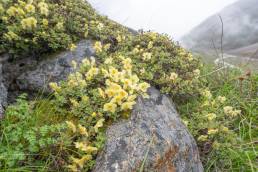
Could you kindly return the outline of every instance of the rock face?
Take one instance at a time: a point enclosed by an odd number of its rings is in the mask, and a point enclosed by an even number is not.
[[[139,98],[135,106],[130,119],[128,120],[121,121],[111,126],[107,131],[107,140],[103,151],[98,155],[94,172],[135,172],[144,167],[144,171],[169,172],[202,172],[203,168],[199,158],[198,148],[194,140],[180,120],[180,118],[173,104],[168,97],[160,94],[158,90],[151,88],[149,90],[150,99]]]
[[[7,90],[3,83],[3,78],[2,69],[2,65],[0,62],[0,119],[2,118],[4,111],[4,107],[6,106],[7,100]]]
[[[58,53],[49,57],[43,57],[41,61],[31,58],[27,58],[19,60],[14,62],[10,62],[6,61],[4,64],[3,72],[5,80],[5,84],[8,88],[9,92],[8,98],[12,99],[18,94],[24,92],[31,94],[41,92],[48,92],[48,86],[49,82],[57,82],[65,79],[72,70],[71,61],[79,62],[83,59],[90,56],[94,55],[94,50],[92,47],[92,42],[88,40],[83,40],[77,44],[77,48],[74,52],[69,51]]]

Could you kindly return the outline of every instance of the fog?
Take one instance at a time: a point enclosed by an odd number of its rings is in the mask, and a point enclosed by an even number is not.
[[[93,6],[96,9],[102,14],[106,15],[110,18],[124,25],[136,30],[140,29],[156,31],[160,33],[166,33],[176,40],[178,40],[184,35],[189,32],[192,28],[196,26],[208,17],[218,12],[226,6],[236,1],[237,0],[88,0]]]

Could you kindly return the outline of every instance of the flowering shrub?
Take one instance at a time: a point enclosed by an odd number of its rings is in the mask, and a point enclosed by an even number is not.
[[[98,15],[86,1],[80,0],[64,0],[60,1],[46,0],[9,0],[5,1],[0,1],[0,52],[7,52],[15,56],[24,55],[38,55],[55,51],[62,49],[66,49],[72,43],[89,36],[93,38],[105,39],[115,31],[112,30],[123,30],[122,26],[118,27],[115,23],[105,19],[104,17]]]
[[[191,96],[198,94],[200,89],[202,85],[201,79],[199,78],[200,74],[201,64],[197,58],[193,57],[191,53],[187,52],[182,48],[171,40],[166,35],[162,35],[152,32],[146,32],[141,34],[135,35],[118,35],[116,39],[118,43],[115,52],[110,50],[111,48],[112,42],[106,43],[96,42],[94,47],[96,51],[98,56],[98,60],[107,63],[110,61],[114,61],[115,62],[120,61],[123,56],[132,58],[133,67],[132,70],[139,75],[139,78],[148,82],[160,89],[164,93],[168,93],[174,96],[180,97],[185,99]]]
[[[257,125],[254,124],[257,123],[257,110],[256,106],[257,92],[257,73],[256,78],[252,76],[248,76],[239,87],[239,83],[233,79],[222,84],[215,83],[218,82],[224,81],[220,74],[214,74],[214,75],[206,77],[211,80],[209,88],[201,90],[201,97],[190,101],[184,105],[181,104],[178,109],[181,113],[184,122],[188,127],[196,139],[204,166],[207,171],[232,171],[233,169],[236,171],[255,171],[255,165],[257,149],[255,148],[255,140],[257,140]],[[228,71],[228,77],[236,78],[237,75],[232,71]],[[214,90],[213,95],[210,90],[210,89]],[[218,76],[220,80],[216,80]]]
[[[94,58],[91,58],[91,60],[85,59],[79,67],[75,62],[72,63],[76,72],[70,75],[67,81],[63,82],[59,85],[55,83],[49,83],[54,92],[55,100],[54,98],[53,103],[61,113],[72,117],[67,123],[67,124],[70,129],[71,137],[74,138],[74,147],[79,152],[75,154],[71,153],[71,165],[67,166],[73,171],[76,171],[80,169],[90,169],[94,163],[94,157],[102,145],[104,133],[103,127],[108,123],[121,117],[126,117],[129,115],[132,108],[138,95],[147,96],[146,92],[149,86],[149,84],[140,81],[137,75],[134,74],[131,70],[132,66],[130,58],[125,58],[117,65],[121,67],[115,67],[111,64],[105,64],[97,66]]]

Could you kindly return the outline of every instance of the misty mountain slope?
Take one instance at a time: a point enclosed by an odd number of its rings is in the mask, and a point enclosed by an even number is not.
[[[181,41],[184,46],[192,50],[202,52],[215,49],[213,47],[220,48],[220,42],[222,30],[222,24],[220,20],[219,15],[222,17],[224,28],[223,49],[227,51],[228,50],[235,49],[257,43],[258,41],[258,0],[240,0],[225,8],[220,12],[210,17],[183,37]]]

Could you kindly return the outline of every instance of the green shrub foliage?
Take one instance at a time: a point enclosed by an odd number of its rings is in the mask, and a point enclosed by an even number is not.
[[[78,0],[2,0],[0,3],[0,52],[7,52],[16,57],[22,55],[33,55],[37,57],[39,55],[45,53],[53,52],[61,49],[65,49],[75,42],[84,37],[103,38],[108,37],[103,35],[111,35],[112,30],[116,28],[116,24],[97,14],[93,9],[86,1]],[[111,29],[102,33],[101,30],[103,26],[108,24]]]

